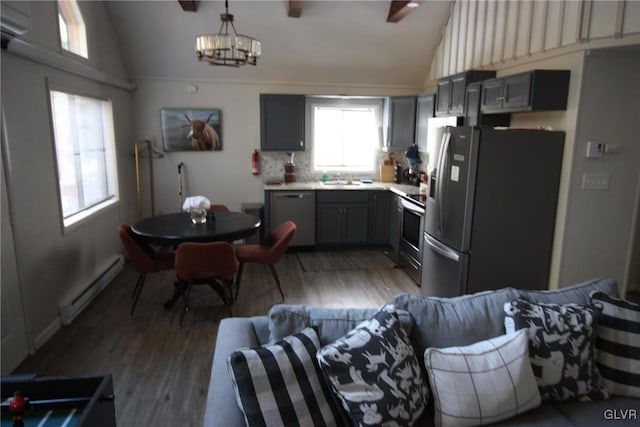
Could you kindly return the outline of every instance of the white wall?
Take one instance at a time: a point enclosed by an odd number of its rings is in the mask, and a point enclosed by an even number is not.
[[[3,149],[13,222],[16,258],[31,349],[39,347],[60,325],[58,305],[96,278],[121,250],[116,231],[117,223],[130,221],[135,215],[135,190],[131,184],[133,177],[133,161],[131,145],[131,101],[129,92],[109,84],[98,83],[90,76],[96,76],[99,81],[120,81],[124,73],[117,46],[104,11],[104,5],[99,2],[82,3],[88,33],[90,61],[77,61],[60,52],[57,43],[57,18],[55,2],[32,2],[31,9],[33,28],[25,42],[11,41],[8,51],[2,51],[2,107],[5,120],[6,139]],[[80,224],[71,231],[63,232],[56,180],[54,150],[49,113],[47,81],[84,93],[103,97],[112,100],[120,180],[121,203]],[[23,56],[35,51],[44,53],[36,62]],[[42,64],[42,57],[50,58],[55,64],[55,68]],[[59,68],[70,68],[75,72],[64,71]]]
[[[596,276],[609,276],[626,285],[628,263],[632,248],[637,189],[640,177],[640,140],[637,121],[640,116],[640,88],[637,84],[637,79],[640,74],[640,48],[633,51],[591,51],[586,57],[580,97],[580,110],[577,121],[566,225],[559,282],[565,284],[578,282]],[[587,141],[598,141],[609,144],[620,144],[623,152],[616,154],[608,154],[599,159],[588,159],[585,155]],[[611,177],[608,191],[597,191],[581,190],[584,173],[602,173]]]
[[[204,195],[213,202],[225,204],[232,209],[239,210],[242,202],[263,202],[263,176],[252,176],[250,172],[250,159],[254,149],[260,149],[259,93],[336,94],[363,95],[407,95],[410,91],[384,87],[356,88],[329,86],[274,85],[207,81],[162,80],[136,80],[137,88],[133,96],[133,108],[136,113],[134,131],[135,139],[150,139],[158,151],[162,151],[162,138],[160,112],[162,108],[215,108],[221,110],[222,124],[222,152],[164,152],[164,158],[154,161],[156,212],[177,212],[180,208],[180,199],[178,193],[178,164],[184,161],[185,169],[183,173],[184,195]],[[187,93],[187,85],[197,85],[197,93]]]

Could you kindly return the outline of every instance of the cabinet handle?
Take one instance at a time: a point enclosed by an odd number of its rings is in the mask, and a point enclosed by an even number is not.
[[[303,147],[304,145],[303,141],[301,139],[300,141],[300,147]]]

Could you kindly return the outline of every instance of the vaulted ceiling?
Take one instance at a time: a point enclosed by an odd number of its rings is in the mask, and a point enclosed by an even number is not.
[[[329,84],[344,85],[421,87],[427,77],[432,58],[449,15],[451,1],[425,0],[408,13],[396,11],[398,22],[386,22],[394,8],[408,2],[346,0],[307,0],[303,1],[273,0],[230,0],[229,13],[235,15],[236,31],[259,39],[262,44],[262,55],[256,67],[246,66],[238,68],[214,67],[197,61],[194,49],[195,35],[217,32],[220,26],[219,14],[224,13],[224,0],[209,1],[106,1],[107,9],[121,45],[125,63],[131,78],[161,78],[195,80],[217,79],[235,81],[284,82],[300,84]],[[182,5],[190,3],[197,11],[184,11]],[[299,17],[290,17],[291,7],[297,8]]]

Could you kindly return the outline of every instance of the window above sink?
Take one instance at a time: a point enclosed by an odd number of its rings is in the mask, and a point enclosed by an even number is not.
[[[369,173],[375,171],[377,164],[377,155],[381,142],[381,134],[383,103],[381,98],[346,98],[334,97],[307,97],[306,102],[308,135],[306,140],[311,141],[312,151],[312,169],[316,172],[360,172]],[[335,180],[325,185],[350,185],[345,180]],[[358,184],[354,181],[351,185]]]

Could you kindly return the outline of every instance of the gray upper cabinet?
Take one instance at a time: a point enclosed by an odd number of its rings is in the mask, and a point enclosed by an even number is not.
[[[506,113],[498,114],[482,114],[480,110],[483,82],[475,82],[468,85],[466,89],[464,124],[468,126],[503,126],[508,127],[510,124],[510,114]]]
[[[305,151],[305,95],[300,95],[260,94],[260,113],[261,147],[262,151]]]
[[[435,101],[435,94],[431,93],[432,94],[423,94],[417,97],[415,143],[417,144],[419,151],[427,152],[427,143],[428,121],[434,115]]]
[[[437,83],[436,110],[435,116],[464,116],[465,112],[465,102],[466,86],[470,83],[495,77],[495,71],[471,70],[465,72],[439,79]]]
[[[495,113],[554,110],[565,110],[567,105],[568,90],[570,75],[570,70],[532,70],[525,72],[505,77],[488,80],[483,83],[481,107],[481,112],[485,114]]]
[[[388,137],[383,146],[383,150],[389,152],[404,152],[408,146],[413,144],[415,136],[416,100],[416,96],[404,96],[400,97],[392,97],[388,98],[385,110],[386,119],[388,124]]]

